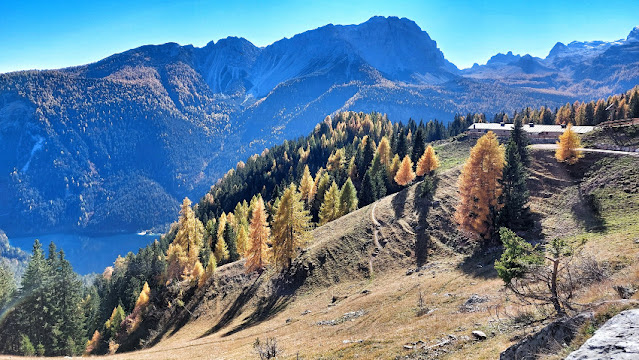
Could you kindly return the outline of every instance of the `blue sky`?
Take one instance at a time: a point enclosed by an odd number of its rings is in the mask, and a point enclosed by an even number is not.
[[[356,1],[334,0],[320,1],[265,0],[207,1],[196,0],[172,1],[119,0],[101,1],[64,1],[1,0],[0,5],[0,73],[17,70],[57,68],[93,62],[115,53],[146,44],[173,42],[203,46],[208,42],[229,36],[241,36],[259,46],[264,46],[284,37],[331,23],[336,24],[360,23],[375,15],[407,17],[413,20],[435,40],[446,57],[460,68],[470,67],[475,62],[484,63],[497,52],[529,53],[543,58],[557,41],[567,43],[574,40],[615,40],[626,37],[633,27],[639,25],[639,1],[516,1],[462,1],[450,0],[432,1],[376,0]]]

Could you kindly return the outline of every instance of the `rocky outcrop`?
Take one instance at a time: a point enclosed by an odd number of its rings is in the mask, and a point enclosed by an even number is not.
[[[538,332],[513,345],[500,354],[500,360],[520,360],[535,359],[538,354],[549,353],[553,352],[571,342],[574,338],[580,326],[594,317],[593,313],[587,312],[575,316],[570,318],[564,318],[556,321],[548,325]]]
[[[612,318],[596,331],[594,335],[576,351],[570,354],[565,360],[604,359],[639,359],[639,309],[635,309],[622,312]]]

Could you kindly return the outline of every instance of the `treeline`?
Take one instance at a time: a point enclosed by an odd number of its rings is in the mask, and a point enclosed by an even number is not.
[[[593,126],[608,121],[639,117],[639,85],[624,93],[611,96],[606,99],[600,99],[595,101],[585,102],[575,101],[573,104],[567,103],[563,106],[553,109],[543,106],[539,109],[525,108],[520,111],[516,111],[510,116],[503,112],[495,114],[491,121],[495,123],[505,122],[506,123],[512,123],[517,120],[527,123],[532,122],[538,124],[544,124],[548,125],[557,124],[571,124],[581,126],[588,125]],[[483,122],[481,117],[474,116],[475,122]]]

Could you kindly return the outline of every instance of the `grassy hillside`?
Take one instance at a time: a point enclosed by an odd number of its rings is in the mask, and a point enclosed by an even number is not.
[[[360,358],[394,359],[398,358],[493,359],[512,343],[548,322],[546,310],[522,304],[504,288],[492,265],[501,252],[499,248],[474,249],[451,221],[457,199],[456,186],[460,165],[470,145],[464,141],[439,145],[443,165],[433,202],[420,197],[417,184],[314,230],[313,239],[285,274],[276,274],[271,270],[260,275],[244,275],[241,261],[218,268],[216,287],[194,293],[186,306],[172,308],[159,321],[159,329],[150,331],[147,346],[155,346],[136,352],[115,355],[109,358],[224,359],[257,358],[251,347],[256,338],[275,337],[284,352],[283,358],[327,359]],[[531,207],[535,214],[535,229],[523,235],[532,242],[560,238],[575,246],[583,257],[593,256],[608,271],[606,279],[580,289],[576,295],[575,303],[586,304],[618,299],[612,285],[637,283],[639,279],[639,224],[639,159],[589,153],[577,165],[570,167],[556,162],[551,151],[533,150],[530,181]],[[475,341],[470,333],[474,330],[484,331],[489,337],[484,341]],[[591,305],[600,313],[612,312],[610,307]]]

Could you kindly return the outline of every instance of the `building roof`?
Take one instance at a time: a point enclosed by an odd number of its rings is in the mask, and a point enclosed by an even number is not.
[[[539,133],[543,132],[558,133],[562,133],[566,130],[560,125],[544,125],[536,124],[532,127],[528,124],[524,124],[523,128],[526,132],[531,133]],[[493,123],[475,123],[470,125],[468,129],[470,130],[474,129],[479,130],[509,130],[507,131],[513,130],[514,124],[507,124]],[[573,131],[580,134],[584,134],[594,130],[594,126],[572,126]]]

